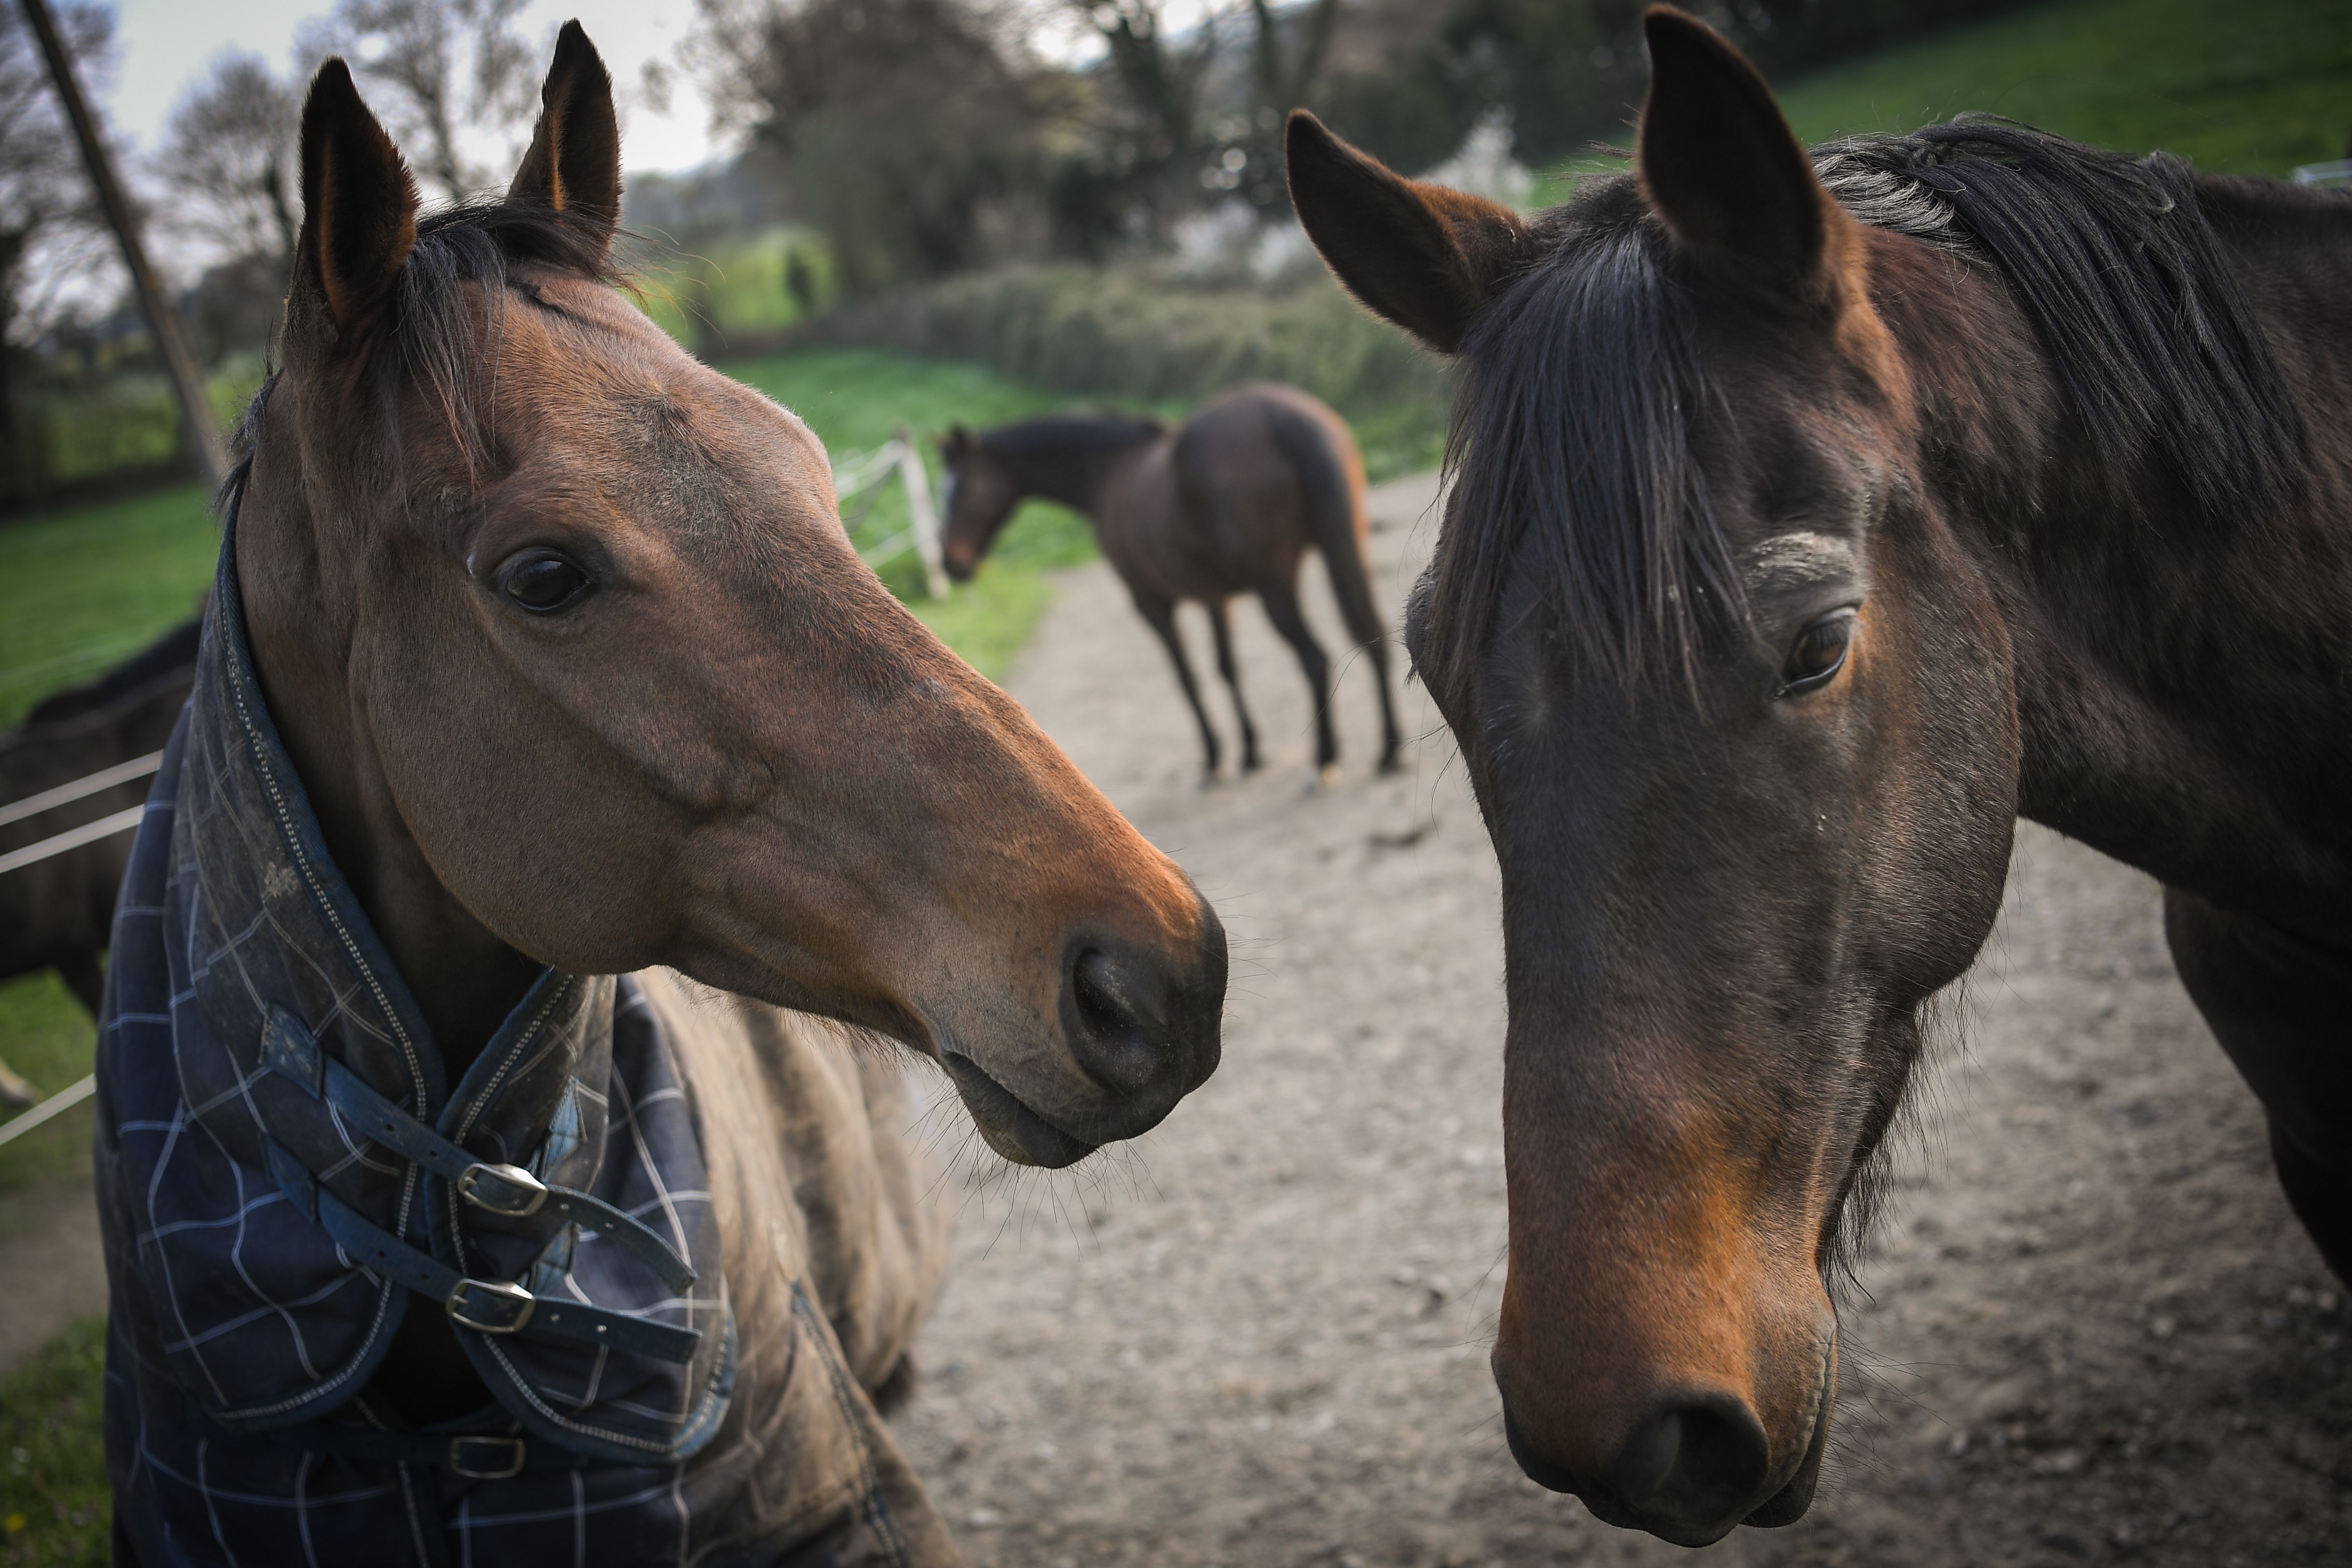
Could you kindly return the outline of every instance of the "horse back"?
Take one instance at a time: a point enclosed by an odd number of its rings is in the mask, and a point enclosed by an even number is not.
[[[1334,410],[1298,388],[1260,382],[1235,388],[1206,403],[1176,435],[1171,456],[1181,510],[1191,525],[1241,577],[1231,587],[1254,586],[1267,574],[1287,582],[1307,549],[1356,548],[1367,535],[1362,463],[1351,433]]]

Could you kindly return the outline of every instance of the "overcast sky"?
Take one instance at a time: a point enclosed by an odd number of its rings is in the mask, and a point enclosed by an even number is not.
[[[281,73],[294,68],[293,44],[299,25],[331,9],[332,0],[116,0],[118,63],[112,88],[104,94],[113,128],[130,149],[154,150],[172,110],[221,53],[236,47],[259,54]],[[520,16],[520,32],[550,43],[562,21],[576,16],[589,32],[628,100],[646,62],[673,64],[677,46],[693,22],[692,0],[532,0]],[[717,152],[709,133],[708,105],[690,81],[674,72],[669,111],[657,115],[637,101],[625,107],[625,163],[632,170],[676,170],[701,163]]]
[[[118,66],[112,85],[102,93],[115,131],[131,151],[153,151],[173,109],[221,53],[236,47],[259,54],[281,73],[294,68],[293,44],[300,25],[332,9],[333,0],[112,0],[118,19]],[[623,98],[625,165],[635,172],[686,169],[730,149],[711,137],[708,102],[687,75],[676,68],[677,47],[694,24],[694,0],[530,0],[518,25],[522,35],[550,44],[562,21],[577,16],[605,59]],[[1048,57],[1069,60],[1096,51],[1096,39],[1076,18],[1032,40]],[[648,62],[670,68],[671,97],[667,112],[655,113],[636,91]],[[1163,13],[1178,26],[1191,23],[1210,8],[1211,0],[1171,0]]]

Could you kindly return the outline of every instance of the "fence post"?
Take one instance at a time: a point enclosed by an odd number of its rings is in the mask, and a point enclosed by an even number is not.
[[[919,447],[908,426],[901,425],[898,430],[900,477],[907,494],[913,535],[925,569],[928,591],[934,601],[949,597],[950,584],[944,571],[940,523],[934,506],[928,474],[921,459]]]

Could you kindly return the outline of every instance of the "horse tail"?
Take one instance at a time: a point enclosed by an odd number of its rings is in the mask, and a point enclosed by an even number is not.
[[[1300,409],[1277,406],[1269,415],[1270,432],[1277,447],[1297,475],[1306,500],[1309,537],[1323,558],[1339,607],[1353,641],[1360,646],[1380,645],[1387,631],[1375,603],[1367,551],[1368,524],[1364,510],[1361,465],[1351,437],[1335,417],[1330,426]]]

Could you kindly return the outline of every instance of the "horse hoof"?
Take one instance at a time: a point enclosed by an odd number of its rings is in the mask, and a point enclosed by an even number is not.
[[[1396,774],[1403,770],[1400,755],[1391,752],[1381,759],[1378,766],[1378,773],[1384,776]]]
[[[1325,790],[1336,788],[1340,781],[1341,775],[1339,765],[1336,762],[1325,764],[1308,779],[1302,793],[1311,795]]]
[[[1203,791],[1214,790],[1222,781],[1222,776],[1217,770],[1212,768],[1204,770],[1201,776],[1200,786]]]

